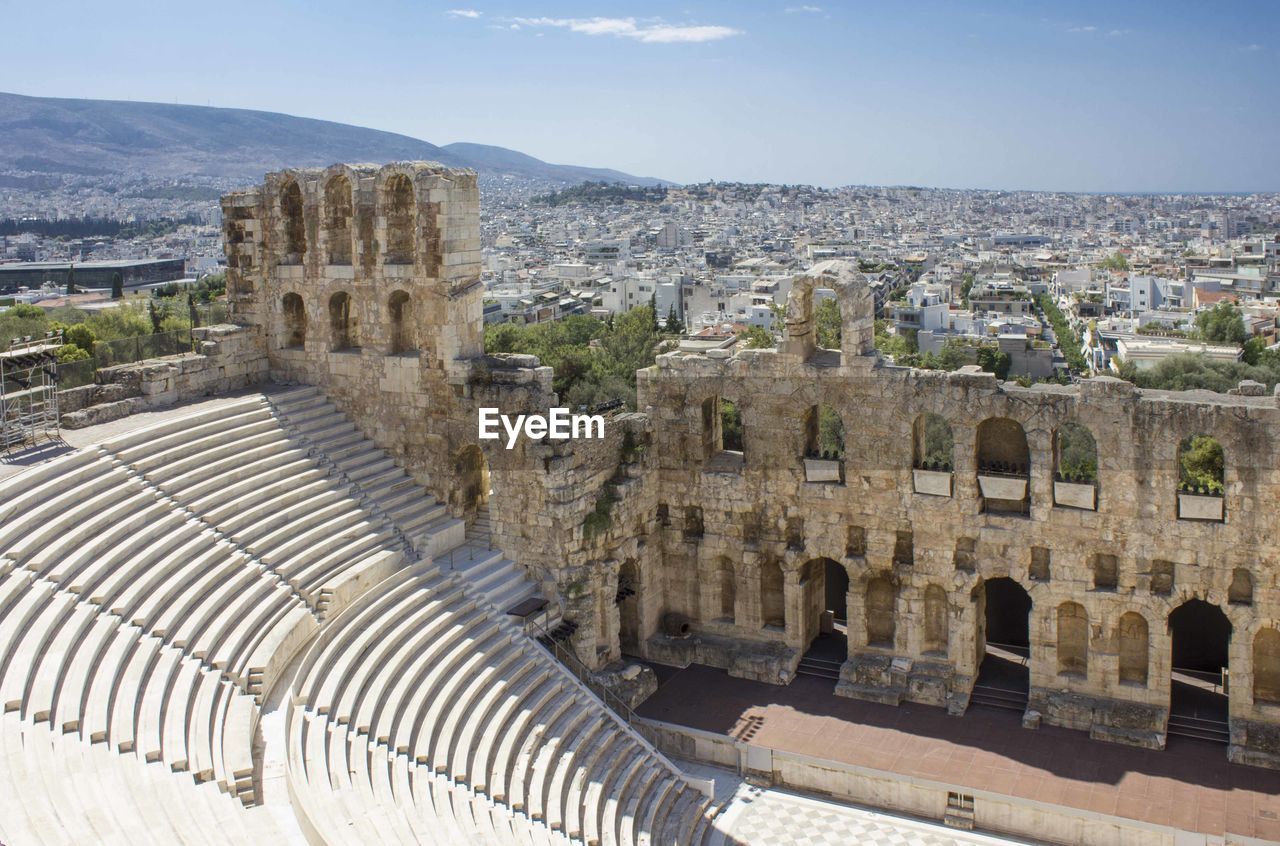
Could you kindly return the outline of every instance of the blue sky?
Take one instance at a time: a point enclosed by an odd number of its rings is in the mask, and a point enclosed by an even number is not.
[[[56,1],[8,5],[2,14],[8,36],[0,53],[0,89],[35,95],[147,100],[253,108],[334,120],[405,133],[436,143],[471,141],[511,147],[550,161],[615,168],[682,181],[723,180],[1111,191],[1280,190],[1280,21],[1273,2],[928,2],[626,2],[393,2],[389,0],[234,3]]]

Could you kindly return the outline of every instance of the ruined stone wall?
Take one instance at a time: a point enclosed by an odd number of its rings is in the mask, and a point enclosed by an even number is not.
[[[1274,398],[1142,391],[1116,379],[1098,378],[1071,387],[1000,384],[989,374],[927,372],[880,365],[873,355],[834,354],[803,340],[812,317],[792,313],[781,350],[743,350],[728,358],[672,353],[640,377],[639,407],[650,417],[656,508],[670,518],[649,546],[664,592],[661,607],[693,618],[699,643],[680,645],[659,637],[645,647],[655,657],[714,660],[740,674],[785,682],[817,630],[813,592],[822,590],[813,559],[831,559],[848,572],[848,654],[838,692],[883,701],[919,700],[963,711],[983,653],[983,583],[999,577],[1011,577],[1030,594],[1031,706],[1048,721],[1139,745],[1161,746],[1170,693],[1170,612],[1192,598],[1221,607],[1231,622],[1230,691],[1233,756],[1260,761],[1273,752],[1280,705],[1253,700],[1254,645],[1260,631],[1276,627],[1280,604],[1275,582],[1274,509],[1280,498],[1280,411]],[[999,417],[1017,421],[1030,448],[1029,506],[1024,513],[998,513],[979,488],[977,448],[979,424]],[[1179,519],[1178,448],[1193,432],[1213,435],[1225,449],[1225,517],[1220,521]],[[1096,439],[1099,464],[1095,510],[1055,503],[1054,436],[1068,422],[1083,423]],[[926,411],[945,417],[954,435],[954,462],[949,496],[918,494],[913,476],[913,422]],[[842,482],[806,482],[804,414],[821,403],[840,413],[846,432]],[[743,419],[743,454],[727,454],[707,442],[703,403],[721,397],[736,402]],[[1136,613],[1146,625],[1145,682],[1135,680],[1132,636],[1127,641],[1126,681],[1120,678],[1122,617]],[[763,610],[767,569],[777,564],[784,575],[785,626],[769,626]],[[846,303],[862,280],[835,265],[815,269],[812,283],[835,288]],[[726,618],[719,600],[724,566],[731,566],[736,594],[732,617]],[[1082,628],[1066,602],[1084,607],[1083,668],[1074,662],[1072,632]],[[876,612],[887,595],[893,619]],[[1142,628],[1129,616],[1126,632]]]
[[[292,170],[269,174],[261,187],[223,197],[224,239],[228,263],[228,293],[234,320],[260,329],[272,380],[319,385],[378,444],[461,517],[487,504],[498,545],[570,603],[582,598],[565,586],[589,581],[583,570],[604,541],[587,542],[582,525],[607,481],[618,473],[622,429],[607,425],[608,439],[573,443],[521,440],[509,451],[503,441],[478,440],[477,409],[488,406],[509,414],[544,412],[558,404],[551,386],[551,371],[531,356],[484,356],[478,194],[474,172],[427,163],[399,163],[383,167],[338,165],[322,170]],[[578,636],[584,658],[596,666],[617,648],[595,650],[597,625],[588,623]]]
[[[267,363],[261,334],[256,327],[226,325],[193,328],[192,335],[196,349],[190,353],[104,368],[96,372],[96,383],[61,392],[59,397],[62,428],[74,429],[118,419],[140,411],[152,410],[200,397],[224,394],[264,382],[267,375]]]
[[[273,379],[318,384],[375,440],[459,514],[469,514],[488,497],[495,535],[503,550],[542,580],[579,628],[572,642],[579,657],[597,669],[626,652],[675,663],[702,661],[750,678],[786,683],[821,626],[827,578],[847,577],[848,648],[837,692],[894,703],[910,699],[965,710],[987,643],[984,608],[996,579],[1011,579],[1029,595],[1030,709],[1051,723],[1089,730],[1100,737],[1148,746],[1163,745],[1170,693],[1170,614],[1192,598],[1213,604],[1230,620],[1230,708],[1233,758],[1272,765],[1280,756],[1280,646],[1272,514],[1280,497],[1280,412],[1272,396],[1150,393],[1104,377],[1072,386],[1016,387],[972,370],[949,374],[883,366],[872,348],[872,297],[863,279],[844,263],[821,264],[795,284],[779,349],[665,355],[639,377],[639,414],[613,417],[602,441],[519,441],[515,449],[477,438],[477,408],[492,405],[511,415],[556,406],[550,371],[528,356],[484,356],[479,273],[478,198],[474,174],[422,163],[271,173],[262,187],[223,198],[230,297],[236,321],[257,327]],[[1192,433],[1211,434],[1225,447],[1225,496],[1179,503],[1178,450]],[[1097,444],[1098,485],[1066,488],[1055,479],[1055,441],[1071,421],[1088,426]],[[939,414],[954,438],[948,469],[916,473],[918,417]],[[843,320],[841,350],[818,349],[812,304],[815,287],[835,288]],[[812,409],[821,403],[838,413],[845,430],[842,461],[812,456]],[[718,401],[737,403],[745,430],[742,453],[722,450]]]

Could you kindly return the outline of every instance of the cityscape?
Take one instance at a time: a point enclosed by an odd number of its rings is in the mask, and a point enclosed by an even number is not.
[[[112,6],[49,4],[8,11],[0,140],[0,846],[79,843],[496,846],[1257,846],[1280,843],[1280,189],[1274,164],[1277,17],[1266,3],[1024,2],[589,4],[261,4],[249,11],[125,0]]]

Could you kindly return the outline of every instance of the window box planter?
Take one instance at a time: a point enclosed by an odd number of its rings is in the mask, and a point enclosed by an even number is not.
[[[913,469],[914,489],[916,493],[935,496],[950,497],[952,493],[952,479],[953,473],[949,471],[938,471],[922,469]]]
[[[842,479],[842,461],[835,459],[806,458],[804,460],[806,482],[820,483],[840,483]]]
[[[1221,522],[1224,518],[1224,498],[1219,496],[1184,493],[1178,493],[1178,515],[1179,519],[1215,521]]]
[[[979,474],[978,479],[983,498],[1013,501],[1021,501],[1026,498],[1027,492],[1028,480],[1024,477],[989,475]]]
[[[1096,510],[1096,485],[1089,483],[1054,481],[1054,497],[1056,505],[1088,510]]]

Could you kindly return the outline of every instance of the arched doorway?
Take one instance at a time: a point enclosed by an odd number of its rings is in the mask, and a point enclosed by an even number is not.
[[[489,469],[483,452],[476,445],[469,445],[460,450],[455,461],[455,475],[457,482],[457,505],[460,512],[467,514],[487,509],[491,491]]]
[[[1177,608],[1168,616],[1168,627],[1171,638],[1171,686],[1168,734],[1226,743],[1228,738],[1229,648],[1232,635],[1232,625],[1220,606],[1192,598]]]
[[[801,569],[801,582],[807,650],[797,669],[797,673],[834,680],[839,678],[839,671],[848,654],[848,602],[849,580],[848,572],[842,564],[829,558],[815,558],[805,563]]]
[[[971,697],[971,703],[1019,711],[1025,711],[1029,692],[1029,661],[1030,657],[1029,620],[1032,604],[1029,594],[1019,583],[1008,577],[988,579],[975,589],[976,615],[978,630],[976,640],[978,675]]]
[[[628,655],[638,655],[640,640],[640,597],[641,583],[638,569],[634,561],[628,559],[619,569],[617,593],[615,599],[619,613],[619,644],[621,652]]]

